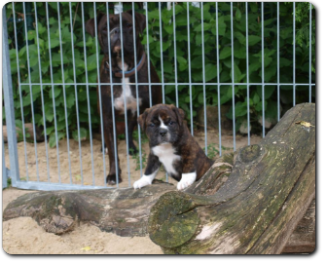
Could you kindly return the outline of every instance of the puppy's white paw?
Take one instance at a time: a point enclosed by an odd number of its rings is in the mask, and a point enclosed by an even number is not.
[[[178,190],[182,190],[186,188],[195,182],[196,178],[196,172],[191,172],[193,173],[188,173],[182,174],[182,177],[180,181],[178,182],[177,187]]]
[[[151,185],[152,181],[149,177],[147,177],[143,176],[142,178],[136,181],[135,181],[133,185],[134,189],[139,189],[145,186],[150,185]]]
[[[159,169],[158,169],[151,174],[147,175],[143,175],[139,180],[135,181],[133,185],[134,189],[139,189],[145,186],[153,184],[152,183],[152,182],[154,179]]]
[[[191,185],[192,184],[187,183],[189,182],[183,181],[185,182],[180,181],[179,183],[178,181],[177,188],[178,190],[182,190]]]

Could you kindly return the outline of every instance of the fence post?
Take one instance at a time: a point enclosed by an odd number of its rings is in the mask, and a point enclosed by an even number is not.
[[[4,6],[2,10],[3,23],[2,36],[2,69],[3,84],[4,98],[6,119],[6,123],[8,142],[9,157],[12,186],[15,186],[16,181],[19,180],[19,168],[18,164],[17,143],[16,135],[15,118],[14,111],[13,94],[11,74],[9,53],[8,38],[7,26],[6,11],[6,6]]]
[[[7,179],[8,179],[7,175],[7,171],[5,163],[5,158],[4,145],[4,141],[2,136],[2,189],[6,188],[7,186]]]

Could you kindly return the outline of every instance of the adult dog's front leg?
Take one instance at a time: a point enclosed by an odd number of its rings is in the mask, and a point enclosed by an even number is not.
[[[129,154],[132,155],[137,154],[138,152],[137,148],[134,143],[133,138],[133,131],[135,127],[137,124],[137,120],[134,116],[129,110],[128,112],[128,136],[129,150]]]
[[[109,161],[110,165],[110,170],[108,176],[107,174],[106,182],[109,184],[114,185],[114,184],[122,182],[121,175],[121,171],[119,167],[118,146],[117,149],[117,157],[115,154],[115,147],[113,133],[113,126],[111,117],[108,116],[112,114],[107,114],[105,118],[104,119],[104,133],[106,146],[108,150]],[[117,158],[117,168],[115,161]],[[117,147],[117,143],[116,141],[116,145]]]

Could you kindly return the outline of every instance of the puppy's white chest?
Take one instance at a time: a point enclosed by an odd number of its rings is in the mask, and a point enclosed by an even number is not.
[[[178,174],[173,166],[174,161],[176,160],[180,160],[182,158],[178,155],[174,153],[176,152],[175,150],[170,143],[165,143],[161,144],[152,148],[152,153],[158,157],[160,162],[164,165],[166,171],[171,174],[176,175]]]

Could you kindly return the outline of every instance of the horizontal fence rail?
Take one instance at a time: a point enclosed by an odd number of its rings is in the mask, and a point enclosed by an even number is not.
[[[3,93],[4,97],[3,122],[7,131],[7,137],[2,153],[10,159],[3,158],[3,167],[9,167],[12,186],[25,189],[51,190],[68,189],[127,188],[143,175],[149,151],[147,140],[138,123],[133,133],[138,150],[137,154],[129,155],[129,149],[132,145],[129,140],[127,98],[123,98],[124,107],[121,117],[114,105],[117,97],[96,97],[107,89],[114,96],[116,86],[121,86],[123,91],[129,87],[134,88],[136,101],[140,102],[139,86],[148,86],[149,106],[153,106],[152,97],[156,85],[162,88],[162,103],[172,104],[184,110],[190,132],[198,140],[207,155],[214,157],[239,148],[238,137],[246,137],[246,144],[251,145],[254,135],[264,138],[269,129],[276,123],[289,108],[303,102],[315,102],[315,16],[313,6],[309,3],[273,3],[157,2],[131,3],[113,2],[109,3],[83,2],[27,2],[20,3],[12,2],[3,7]],[[104,55],[99,40],[103,33],[97,30],[103,16],[109,21],[112,16],[117,16],[120,29],[125,27],[122,12],[131,10],[131,23],[128,27],[132,32],[132,55],[121,49],[121,82],[113,82],[112,72],[108,71],[108,82],[101,80],[101,63]],[[140,41],[146,54],[146,65],[154,65],[147,68],[148,82],[139,81],[137,67],[135,71],[135,81],[131,82],[126,76],[125,62],[131,55],[136,66],[141,59],[137,53],[137,42],[140,22],[136,12],[145,16],[144,30],[140,35]],[[111,167],[105,144],[106,117],[101,110],[109,105],[112,113],[113,150],[115,157],[114,166],[121,169],[123,182],[119,183],[118,169],[115,174],[116,185],[109,185],[105,182]],[[111,52],[111,23],[107,23],[107,41],[107,50]],[[88,19],[94,19],[94,37],[87,33],[87,23]],[[107,64],[112,68],[113,54],[107,52]],[[227,135],[232,135],[232,144],[226,148],[225,141]],[[151,77],[155,69],[161,82],[154,81]],[[140,104],[136,105],[135,117],[141,115]],[[125,43],[123,30],[120,30],[121,47]],[[169,181],[168,175],[161,171],[162,179]],[[230,128],[226,128],[225,122],[230,122]],[[24,129],[31,123],[31,130]],[[214,106],[213,114],[208,110]],[[210,115],[216,117],[212,123]]]

